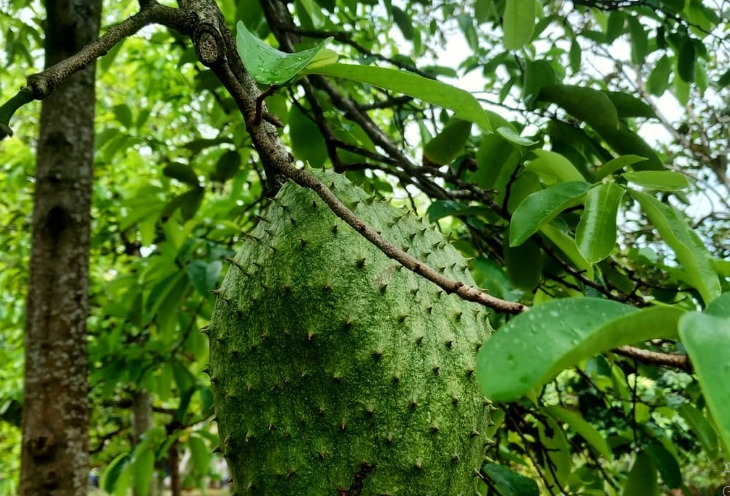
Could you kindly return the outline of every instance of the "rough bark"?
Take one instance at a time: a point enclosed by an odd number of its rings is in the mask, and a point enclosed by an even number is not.
[[[141,437],[152,425],[152,403],[150,393],[146,391],[141,390],[132,393],[132,427],[134,444],[136,445],[141,441]],[[147,494],[151,496],[155,494],[155,488],[154,479],[151,478]],[[135,495],[138,493],[135,488]]]
[[[88,485],[88,395],[86,330],[90,228],[90,211],[92,187],[95,101],[95,65],[91,65],[70,78],[42,103],[36,168],[29,284],[26,304],[25,375],[22,427],[23,433],[20,486],[20,496],[86,496]],[[84,45],[98,36],[101,8],[101,0],[46,0],[45,66],[48,67],[74,54]]]

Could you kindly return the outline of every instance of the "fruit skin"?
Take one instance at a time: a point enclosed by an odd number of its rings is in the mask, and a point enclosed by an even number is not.
[[[236,494],[276,496],[470,496],[475,494],[475,473],[482,465],[489,406],[478,390],[474,370],[477,351],[491,331],[485,309],[442,290],[386,256],[331,212],[313,192],[290,182],[283,187],[233,262],[220,289],[208,331],[210,339],[210,373],[222,450],[232,471]],[[359,217],[396,244],[449,277],[473,285],[465,260],[426,222],[371,197],[337,173],[316,172],[331,190]]]

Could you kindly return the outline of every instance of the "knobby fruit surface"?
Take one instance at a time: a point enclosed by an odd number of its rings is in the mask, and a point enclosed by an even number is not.
[[[478,390],[475,374],[476,353],[491,331],[485,308],[446,292],[387,257],[333,213],[314,193],[290,182],[282,188],[251,235],[245,241],[219,291],[208,331],[210,340],[210,373],[222,450],[231,468],[236,494],[276,496],[474,496],[475,474],[482,464],[489,407]],[[450,278],[474,285],[465,260],[434,227],[410,213],[377,200],[336,173],[317,171],[318,175],[356,215],[392,242]]]

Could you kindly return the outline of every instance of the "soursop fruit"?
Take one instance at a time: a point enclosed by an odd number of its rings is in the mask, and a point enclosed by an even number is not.
[[[475,474],[482,464],[489,407],[477,387],[475,372],[476,352],[491,330],[485,309],[446,292],[387,257],[333,213],[313,192],[290,182],[282,188],[253,232],[248,236],[221,286],[208,330],[210,341],[210,374],[223,453],[231,469],[236,494],[275,496],[474,496]],[[375,199],[337,173],[315,172],[354,213],[397,245],[449,277],[474,285],[465,261],[440,233],[412,214]]]

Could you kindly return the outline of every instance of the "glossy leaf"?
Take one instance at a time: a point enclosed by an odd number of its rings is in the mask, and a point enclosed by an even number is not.
[[[553,406],[544,407],[543,410],[558,421],[565,423],[569,426],[571,430],[578,434],[603,457],[607,460],[611,460],[613,456],[610,446],[603,435],[596,430],[597,429],[584,420],[579,414],[569,411],[562,407],[557,405]]]
[[[595,175],[595,180],[599,181],[608,176],[626,167],[628,167],[638,162],[646,161],[647,158],[635,155],[623,155],[625,156],[618,157],[607,162],[601,167],[596,170]]]
[[[102,489],[108,493],[113,494],[118,483],[120,476],[131,460],[131,452],[126,453],[122,453],[112,460],[107,466],[102,476],[100,484],[101,489]]]
[[[528,239],[523,243],[516,247],[510,247],[508,243],[505,243],[503,249],[507,274],[510,281],[515,288],[521,289],[527,291],[531,291],[537,286],[541,279],[542,275],[543,260],[542,251],[536,243]]]
[[[483,345],[478,356],[477,375],[482,392],[493,401],[513,401],[553,379],[561,371],[583,360],[620,346],[657,338],[671,339],[677,337],[677,324],[684,311],[673,307],[655,307],[640,311],[635,308],[612,301],[592,298],[573,298],[549,301],[511,319],[489,340]]]
[[[470,135],[472,124],[471,122],[458,119],[453,119],[444,127],[440,133],[425,145],[423,151],[424,163],[439,165],[446,165],[451,164],[462,151]]]
[[[513,214],[510,226],[510,247],[518,246],[538,231],[540,227],[554,218],[565,209],[577,205],[582,202],[584,196],[590,185],[585,182],[567,182],[553,185],[546,189],[532,194],[522,201]]]
[[[596,263],[609,256],[616,243],[617,224],[616,220],[620,202],[625,193],[625,189],[614,183],[605,183],[591,189],[585,195],[585,207],[576,230],[576,243],[581,254],[589,263]]]
[[[525,167],[529,170],[537,173],[546,181],[550,184],[557,182],[566,182],[585,181],[583,176],[568,159],[557,153],[545,150],[534,150],[533,153],[538,157],[526,163]]]
[[[683,480],[680,466],[675,455],[668,450],[660,443],[653,443],[645,447],[645,450],[651,457],[661,476],[664,483],[671,489],[679,488],[682,484]]]
[[[648,190],[671,191],[679,191],[689,188],[690,184],[686,176],[680,173],[671,171],[638,171],[636,172],[627,172],[622,175],[626,180],[643,188]]]
[[[505,49],[510,50],[519,49],[530,41],[535,26],[536,8],[536,2],[533,0],[506,0],[503,21],[503,27],[504,35],[503,42]]]
[[[569,235],[561,229],[555,226],[553,223],[543,225],[540,229],[540,232],[565,255],[570,262],[579,270],[585,272],[587,277],[593,278],[593,266],[583,258],[578,249],[575,240]]]
[[[660,496],[656,467],[650,455],[645,452],[639,452],[630,471],[622,492],[622,496]]]
[[[585,87],[570,85],[552,85],[542,87],[539,96],[539,100],[554,103],[573,116],[585,122],[594,128],[618,129],[619,125],[617,110],[607,95],[600,91]]]
[[[630,190],[631,195],[638,201],[642,209],[664,240],[674,252],[678,260],[683,265],[685,278],[697,289],[706,303],[710,302],[720,295],[721,290],[719,280],[706,247],[700,238],[678,214],[675,210],[650,195],[636,191]]]
[[[492,130],[488,117],[476,99],[468,92],[436,80],[431,80],[409,72],[393,69],[371,66],[344,64],[332,64],[327,66],[310,69],[306,72],[321,74],[371,84],[388,90],[407,95],[444,108],[454,111],[456,117],[475,123],[488,132]]]
[[[322,167],[328,157],[326,145],[322,136],[315,122],[308,116],[296,105],[292,105],[290,110],[289,119],[289,125],[292,149],[293,154],[297,159],[308,162],[312,167]]]
[[[155,455],[153,451],[146,447],[144,447],[140,450],[135,450],[134,463],[134,474],[133,483],[135,495],[144,496],[149,495],[150,485],[154,471]]]
[[[727,356],[730,345],[730,315],[719,316],[696,312],[692,312],[683,317],[680,323],[680,336],[694,367],[708,406],[725,447],[726,452],[730,453],[730,389],[726,381],[730,375],[730,363]],[[680,412],[693,426],[705,450],[711,456],[716,452],[717,444],[714,432],[699,411],[690,405],[686,404],[680,408]]]
[[[491,482],[502,496],[539,496],[539,489],[537,483],[533,480],[511,470],[505,466],[492,463],[484,464],[483,470]]]
[[[288,53],[282,52],[268,45],[251,33],[243,22],[239,21],[237,25],[236,45],[238,53],[244,65],[253,78],[259,83],[277,85],[281,85],[287,82],[302,72],[328,44],[332,38],[328,38],[309,49],[294,53]]]
[[[186,271],[189,279],[193,286],[203,297],[210,297],[210,291],[215,288],[222,269],[222,262],[218,260],[208,263],[201,260],[193,260],[187,267]]]

